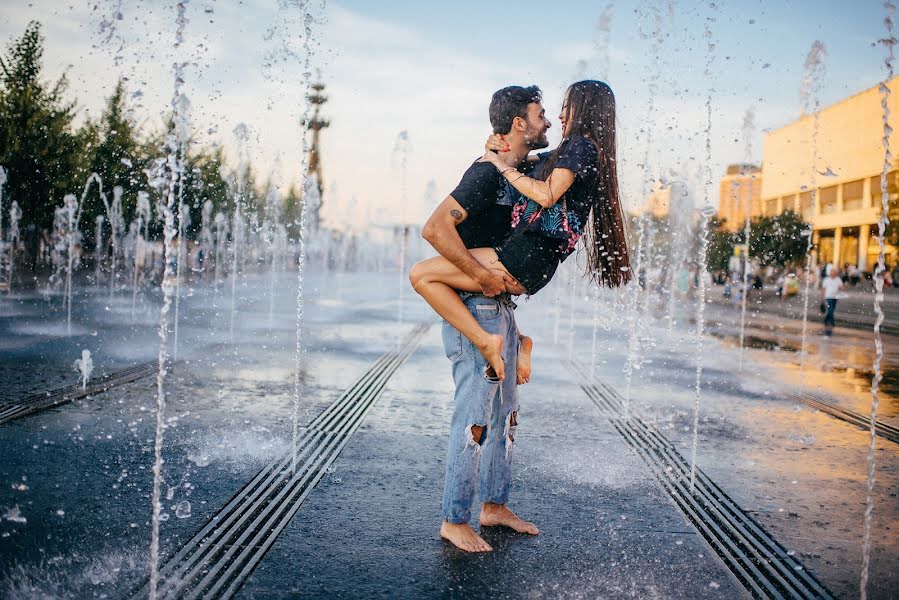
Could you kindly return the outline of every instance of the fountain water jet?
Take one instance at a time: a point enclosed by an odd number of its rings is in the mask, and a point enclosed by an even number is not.
[[[407,184],[407,166],[409,147],[409,138],[407,130],[402,130],[397,136],[393,152],[399,161],[401,188],[400,194],[402,211],[400,219],[400,259],[399,264],[400,278],[398,302],[398,323],[402,326],[403,318],[404,291],[408,283],[406,271],[407,238],[408,228],[406,222]]]
[[[133,260],[131,318],[133,323],[135,315],[136,302],[139,283],[139,276],[143,267],[143,262],[146,251],[146,240],[148,236],[148,230],[151,217],[151,210],[148,193],[141,190],[138,194],[135,223],[136,225],[136,235]]]
[[[309,159],[309,142],[307,134],[311,108],[310,91],[312,84],[311,64],[312,46],[312,25],[314,21],[313,15],[304,6],[303,25],[303,45],[304,57],[302,76],[305,91],[302,119],[303,129],[302,138],[301,187],[303,198],[301,206],[299,227],[300,231],[299,250],[297,269],[296,334],[294,387],[294,398],[292,420],[292,438],[291,469],[295,474],[297,465],[297,452],[299,428],[299,414],[303,355],[302,334],[304,315],[304,277],[306,258],[306,248],[308,232],[307,226],[310,210],[310,195],[318,193],[317,177],[308,175]]]
[[[627,318],[629,327],[628,338],[628,352],[624,367],[625,379],[624,410],[627,416],[630,412],[630,406],[633,371],[640,368],[639,349],[640,322],[645,319],[649,292],[646,288],[642,290],[643,300],[641,304],[641,277],[645,284],[648,283],[644,274],[647,270],[643,265],[643,257],[648,247],[652,234],[651,214],[648,216],[646,211],[641,209],[635,269],[636,283],[633,287],[632,302]],[[652,61],[650,68],[647,98],[648,102],[644,121],[645,147],[642,165],[643,175],[641,200],[647,198],[652,178],[649,173],[650,152],[653,146],[653,137],[655,113],[655,100],[657,96],[658,83],[661,77],[661,54],[662,32],[661,16],[656,6],[653,16],[653,30],[649,36],[652,40]],[[648,36],[641,29],[640,36],[644,39]]]
[[[813,44],[806,58],[805,65],[805,74],[800,92],[803,113],[813,112],[813,119],[811,149],[810,197],[811,211],[814,211],[816,192],[816,184],[817,140],[819,131],[820,84],[823,78],[824,62],[826,51],[823,43],[816,40]],[[809,292],[812,266],[812,248],[813,242],[811,228],[802,234],[807,236],[805,282],[803,294],[803,320],[802,327],[799,375],[800,383],[804,382],[804,368],[807,351],[807,329]]]
[[[701,245],[698,259],[699,269],[699,299],[696,319],[697,361],[694,394],[694,406],[690,471],[690,493],[694,492],[696,462],[698,447],[698,432],[699,410],[701,398],[701,386],[704,325],[704,312],[706,299],[705,288],[705,277],[707,269],[708,235],[708,221],[715,213],[714,207],[710,204],[709,189],[712,183],[711,152],[712,104],[713,90],[710,86],[706,97],[705,158],[706,178],[704,188],[705,203],[700,211],[701,217],[699,231]],[[715,18],[710,14],[705,20],[704,36],[707,41],[707,48],[704,72],[705,81],[711,81],[711,69],[715,46],[711,26]],[[715,5],[710,3],[710,9],[714,10]]]
[[[745,322],[749,284],[750,253],[751,215],[751,200],[744,192],[743,197],[747,198],[746,215],[744,231],[744,243],[746,248],[743,271],[743,286],[741,306],[740,330],[739,343],[740,348],[739,357],[739,370],[743,370],[745,327]],[[755,129],[755,114],[753,109],[748,109],[744,117],[743,128],[743,134],[746,147],[744,157],[744,167],[749,164],[752,156],[752,139]],[[751,175],[749,184],[751,193],[753,175]],[[746,176],[745,169],[743,175]]]
[[[168,327],[167,318],[173,295],[172,255],[174,251],[173,240],[175,236],[174,211],[177,185],[181,167],[178,163],[182,155],[175,132],[169,131],[165,146],[168,151],[166,162],[169,179],[165,201],[160,203],[163,216],[164,234],[164,270],[161,285],[163,296],[158,334],[160,341],[158,355],[156,427],[154,444],[153,485],[151,497],[152,513],[150,557],[149,599],[156,600],[157,595],[159,558],[159,535],[161,504],[162,468],[163,464],[162,451],[165,422],[165,380],[167,373]],[[175,122],[179,122],[180,116],[182,87],[184,82],[183,74],[186,63],[176,62],[173,66],[173,96],[171,105]],[[174,49],[178,50],[183,42],[183,35],[186,24],[186,1],[177,3],[176,30]]]
[[[249,137],[249,129],[245,123],[239,123],[233,131],[238,143],[237,190],[235,200],[235,206],[232,219],[232,256],[231,293],[231,301],[229,335],[232,344],[234,340],[234,329],[236,309],[236,288],[239,271],[239,266],[242,237],[244,233],[243,220],[241,212],[246,183],[246,170],[249,163],[247,145]]]
[[[866,458],[867,473],[866,498],[862,552],[862,567],[860,577],[860,599],[866,600],[870,565],[871,543],[871,533],[873,517],[873,500],[875,480],[875,455],[877,414],[879,402],[879,385],[883,377],[881,363],[883,356],[883,344],[880,329],[885,317],[882,306],[884,281],[884,274],[886,270],[885,257],[885,234],[889,219],[888,177],[893,161],[890,143],[892,128],[889,122],[890,113],[889,102],[891,91],[888,85],[894,74],[893,63],[895,46],[897,41],[893,34],[893,17],[896,7],[891,1],[887,0],[884,4],[886,11],[884,22],[888,33],[880,42],[889,50],[884,63],[886,70],[886,75],[880,86],[883,129],[882,143],[884,148],[884,161],[880,180],[881,202],[881,215],[877,222],[878,228],[877,237],[879,249],[876,267],[874,273],[874,307],[876,315],[874,327],[875,358],[873,362],[873,372],[871,391],[872,398],[869,422],[869,440]]]
[[[82,383],[82,389],[84,390],[93,370],[93,363],[90,351],[86,349],[82,349],[82,358],[74,360],[74,370],[81,373]]]

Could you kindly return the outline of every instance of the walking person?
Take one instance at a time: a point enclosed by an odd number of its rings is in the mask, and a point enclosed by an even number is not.
[[[826,307],[826,311],[824,319],[825,335],[832,335],[832,331],[835,324],[835,312],[837,301],[841,296],[844,284],[835,267],[831,265],[828,270],[828,276],[823,279],[821,285],[822,294]]]

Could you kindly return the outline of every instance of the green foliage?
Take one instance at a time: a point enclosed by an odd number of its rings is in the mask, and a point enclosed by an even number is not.
[[[283,207],[283,220],[290,240],[297,241],[300,239],[300,221],[302,205],[302,196],[297,186],[294,182],[289,188]]]
[[[803,236],[802,232],[811,230],[810,224],[803,222],[801,216],[796,212],[789,210],[775,216],[765,216],[752,219],[750,239],[750,254],[758,259],[763,266],[773,265],[780,266],[804,261],[806,255],[808,238]],[[740,232],[739,236],[742,243],[743,232]]]
[[[51,86],[42,80],[43,39],[40,23],[30,22],[21,38],[12,39],[6,55],[0,61],[0,163],[8,172],[7,182],[4,188],[4,205],[7,209],[11,200],[17,200],[22,210],[22,224],[35,223],[44,228],[52,227],[54,209],[61,205],[64,194],[74,193],[80,197],[86,180],[94,171],[101,177],[107,198],[111,204],[115,185],[123,188],[123,210],[126,226],[134,217],[138,191],[151,191],[151,204],[169,190],[154,191],[150,189],[145,171],[168,152],[165,143],[174,126],[171,117],[159,131],[141,132],[129,115],[127,89],[122,80],[117,82],[100,117],[94,120],[88,119],[76,130],[73,125],[76,103],[63,100],[68,81],[64,75]],[[226,173],[223,149],[200,149],[189,139],[183,145],[184,175],[176,193],[190,209],[191,225],[187,235],[195,237],[201,225],[202,206],[207,199],[214,204],[213,214],[220,211],[229,214],[234,210],[237,173]],[[242,200],[245,218],[257,213],[261,222],[264,198],[258,191],[252,166],[245,165],[246,183]],[[96,188],[92,186],[83,207],[81,229],[89,243],[93,237],[95,216],[106,213]],[[160,225],[156,221],[150,226],[151,237],[160,235]]]
[[[52,223],[54,207],[61,204],[63,195],[73,189],[85,139],[72,133],[75,103],[62,100],[68,82],[63,74],[52,86],[42,80],[43,38],[39,23],[32,21],[21,38],[13,40],[5,57],[0,61],[0,162],[8,171],[5,197],[19,202],[24,223],[36,222],[48,228]]]
[[[88,157],[87,167],[78,174],[85,180],[92,173],[97,173],[101,178],[108,201],[112,202],[113,187],[120,185],[123,189],[123,213],[126,223],[133,219],[136,206],[137,192],[146,188],[146,179],[142,171],[147,167],[149,159],[138,137],[136,127],[129,117],[125,99],[126,91],[123,82],[119,79],[107,103],[104,111],[98,123],[88,122],[78,131]],[[96,216],[105,213],[97,187],[92,187],[83,207],[82,222],[86,225],[94,222]]]
[[[707,269],[710,271],[727,270],[730,257],[733,256],[734,246],[742,240],[742,232],[740,232],[739,237],[726,229],[726,219],[719,220],[717,217],[711,217],[708,223],[708,246],[706,255],[707,263]]]
[[[776,216],[763,216],[752,219],[750,238],[750,256],[758,260],[762,266],[783,266],[803,261],[806,254],[807,237],[802,236],[802,231],[810,229],[810,225],[802,221],[801,216],[797,213],[789,210]],[[707,255],[708,267],[710,271],[727,270],[729,261],[736,245],[745,243],[745,231],[741,228],[734,232],[730,232],[725,228],[726,221],[713,218],[709,221],[708,239],[709,243]]]

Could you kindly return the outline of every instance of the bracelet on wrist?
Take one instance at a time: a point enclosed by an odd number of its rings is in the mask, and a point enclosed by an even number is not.
[[[507,166],[499,171],[500,176],[504,176],[506,172],[512,171],[516,171],[517,169],[516,168],[511,166]]]

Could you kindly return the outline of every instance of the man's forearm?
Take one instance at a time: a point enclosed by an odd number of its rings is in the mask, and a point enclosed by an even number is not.
[[[438,227],[427,240],[438,253],[475,281],[480,282],[482,278],[488,271],[481,263],[474,258],[464,244],[455,228]]]

